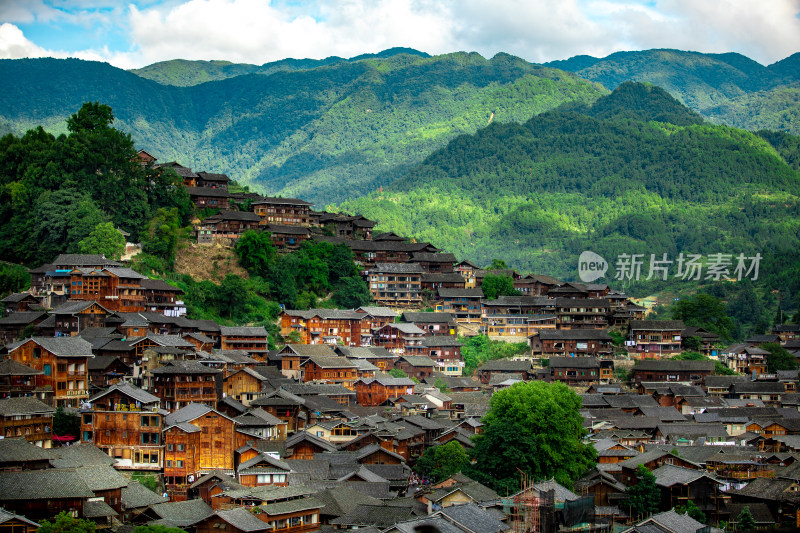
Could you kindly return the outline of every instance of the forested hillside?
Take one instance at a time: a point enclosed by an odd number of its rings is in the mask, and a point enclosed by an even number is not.
[[[64,119],[85,101],[100,101],[114,108],[117,127],[130,133],[136,143],[164,161],[176,160],[188,166],[227,174],[240,181],[254,184],[263,192],[304,197],[321,205],[364,194],[383,186],[458,134],[471,133],[491,122],[520,122],[568,101],[589,102],[604,94],[604,89],[562,71],[533,65],[515,57],[501,54],[489,60],[475,54],[458,53],[428,58],[400,50],[382,55],[301,68],[302,62],[285,61],[267,74],[253,73],[186,87],[166,86],[105,64],[75,60],[36,59],[0,61],[0,75],[5,81],[0,100],[0,124],[7,121],[18,135],[40,124],[57,133],[64,131]]]
[[[341,205],[344,210],[361,213],[378,221],[380,229],[418,237],[480,264],[488,264],[492,258],[503,258],[519,269],[576,279],[578,255],[587,248],[600,254],[612,264],[620,253],[667,254],[674,259],[679,252],[768,255],[762,275],[782,276],[780,285],[796,295],[800,238],[800,176],[797,171],[797,138],[782,134],[757,135],[729,127],[708,124],[657,87],[627,82],[592,106],[568,106],[536,116],[523,125],[495,124],[473,135],[459,137],[398,180],[390,190]],[[793,154],[792,168],[780,154]]]
[[[650,82],[663,88],[680,101],[714,122],[752,130],[773,129],[800,134],[800,52],[766,67],[737,53],[711,54],[665,49],[615,53],[603,58],[577,56],[567,60],[550,62],[545,65],[573,72],[586,79],[597,82],[612,90],[625,81]]]

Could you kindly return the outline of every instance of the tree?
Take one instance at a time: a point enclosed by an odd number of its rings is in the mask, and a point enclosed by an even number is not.
[[[354,309],[368,304],[373,300],[365,281],[359,276],[348,277],[340,278],[336,285],[336,288],[333,297],[334,302],[341,308],[349,308]]]
[[[675,510],[678,514],[686,514],[691,518],[697,521],[705,524],[707,519],[705,514],[692,500],[688,500],[686,504],[681,506],[676,507]]]
[[[553,478],[560,483],[568,486],[596,463],[597,454],[593,447],[582,440],[586,434],[579,411],[582,402],[578,395],[562,383],[548,383],[535,381],[515,383],[512,387],[495,393],[490,400],[490,408],[484,419],[484,433],[474,437],[475,446],[469,454],[476,463],[469,468],[469,475],[500,493],[512,493],[520,489],[520,471],[538,480]]]
[[[697,336],[691,336],[683,338],[683,344],[686,349],[692,351],[699,351],[701,344],[701,338]]]
[[[134,528],[133,533],[187,533],[184,529],[173,527],[168,527],[163,525],[157,524],[151,524],[147,525],[141,525]]]
[[[484,294],[487,299],[495,299],[499,296],[511,296],[520,295],[521,293],[513,287],[513,278],[506,276],[486,275],[483,280],[481,286]]]
[[[77,438],[80,433],[80,419],[78,415],[74,413],[69,413],[59,406],[56,410],[53,417],[53,434],[60,436],[73,436]]]
[[[180,226],[180,219],[177,208],[168,209],[164,208],[159,208],[155,215],[148,223],[146,229],[141,235],[142,249],[143,252],[159,257],[167,261],[171,265],[174,261],[178,242],[182,232]]]
[[[486,269],[487,270],[504,270],[509,268],[504,260],[495,258],[496,259],[493,259],[491,263]]]
[[[779,370],[794,370],[798,368],[798,364],[796,358],[778,343],[767,343],[761,345],[761,348],[768,351],[767,362],[768,372],[773,373]]]
[[[105,222],[97,225],[88,236],[78,242],[77,247],[79,252],[83,254],[101,254],[110,259],[119,260],[125,249],[126,241],[121,232],[117,230],[111,222]]]
[[[75,518],[69,515],[66,511],[63,511],[55,517],[55,522],[50,522],[46,520],[41,521],[40,527],[37,529],[37,533],[94,533],[95,529],[95,523],[89,520]]]
[[[471,463],[461,444],[456,441],[451,441],[445,444],[431,447],[426,449],[415,465],[414,470],[420,474],[432,477],[434,482],[443,480],[459,472]]]
[[[398,368],[393,368],[395,369],[392,369],[388,372],[390,376],[397,378],[407,378],[408,376],[403,370]]]
[[[270,233],[248,230],[241,235],[236,244],[235,250],[239,258],[240,265],[252,274],[257,274],[263,276],[267,273],[276,260],[277,252],[272,242]]]
[[[437,377],[434,383],[434,386],[440,390],[441,393],[449,392],[450,390],[447,384],[441,377]]]
[[[643,465],[638,465],[636,474],[637,482],[626,490],[627,496],[623,502],[624,505],[629,506],[631,517],[639,517],[648,516],[658,510],[660,499],[660,491],[656,484],[656,477]]]
[[[742,531],[747,531],[755,529],[756,524],[751,512],[748,506],[745,506],[740,512],[736,522],[737,530]]]
[[[31,277],[26,268],[12,263],[0,262],[0,295],[4,296],[13,293],[22,291],[30,286]]]
[[[683,321],[686,325],[697,326],[717,334],[722,341],[729,342],[732,338],[734,324],[732,319],[727,315],[725,305],[720,298],[704,293],[698,293],[694,297],[684,298],[674,303],[671,313],[673,319]]]
[[[217,307],[221,316],[228,318],[237,318],[241,317],[245,308],[244,304],[247,300],[249,295],[247,284],[242,278],[234,274],[228,274],[223,280],[220,285],[217,292]]]

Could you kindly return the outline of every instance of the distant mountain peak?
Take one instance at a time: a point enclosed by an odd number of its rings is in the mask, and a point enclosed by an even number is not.
[[[682,104],[667,92],[659,87],[649,83],[631,82],[624,82],[615,89],[612,93],[597,100],[588,110],[588,114],[597,118],[605,119],[612,118],[627,118],[636,120],[666,122],[680,126],[704,123],[702,117]]]

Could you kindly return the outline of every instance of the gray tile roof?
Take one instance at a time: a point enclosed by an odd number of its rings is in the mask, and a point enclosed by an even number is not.
[[[223,336],[237,336],[260,337],[266,338],[268,334],[265,328],[261,326],[240,326],[236,327],[220,326],[220,334]]]
[[[153,505],[167,502],[168,498],[156,493],[134,480],[130,480],[127,486],[121,489],[121,502],[123,509],[135,509],[144,508]]]
[[[115,517],[119,514],[104,501],[100,500],[95,501],[85,501],[83,509],[85,517],[90,519],[97,518]]]
[[[28,442],[24,437],[19,437],[15,438],[8,438],[0,439],[0,464],[5,463],[12,463],[34,461],[48,461],[53,457],[49,452]]]
[[[40,415],[44,416],[51,415],[55,412],[54,408],[50,407],[37,399],[28,397],[20,397],[16,398],[8,398],[0,401],[0,416],[7,417],[17,415]]]
[[[313,497],[302,498],[272,503],[259,506],[262,512],[270,516],[274,516],[303,511],[323,508],[325,503]]]
[[[50,352],[57,357],[93,357],[91,343],[79,337],[32,337],[31,340],[42,348]],[[17,347],[26,342],[22,341]]]
[[[249,532],[263,531],[269,528],[267,524],[245,508],[241,507],[228,510],[221,510],[216,513],[220,518],[240,531]]]
[[[0,501],[48,500],[67,499],[79,499],[90,498],[95,496],[84,480],[73,470],[46,469],[15,472],[0,472]]]
[[[162,519],[164,524],[171,524],[175,527],[186,527],[194,525],[214,514],[213,509],[200,499],[196,499],[180,502],[170,502],[153,505],[151,509]]]
[[[90,402],[93,402],[112,392],[117,391],[143,404],[151,404],[160,402],[159,398],[139,388],[132,384],[125,382],[118,382],[107,389],[90,398]]]
[[[502,522],[485,510],[472,503],[457,505],[451,505],[434,514],[433,516],[443,516],[448,520],[470,531],[479,531],[482,533],[495,533],[508,530],[510,526]]]
[[[8,358],[0,362],[0,376],[26,376],[39,375],[43,373],[28,366],[17,362],[12,359]]]

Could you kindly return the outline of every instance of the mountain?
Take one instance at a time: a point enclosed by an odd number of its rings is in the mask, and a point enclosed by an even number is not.
[[[174,60],[158,62],[139,69],[132,69],[128,71],[142,77],[166,85],[186,87],[230,78],[247,74],[271,74],[275,72],[305,70],[346,62],[350,62],[373,58],[386,58],[400,54],[409,54],[424,57],[431,57],[427,54],[408,48],[392,48],[376,54],[363,54],[349,59],[333,56],[321,60],[305,59],[294,59],[290,58],[264,64],[260,66],[249,64],[234,63],[227,61]]]
[[[566,72],[533,64],[502,53],[488,60],[477,54],[459,53],[430,57],[403,49],[330,63],[287,60],[266,74],[253,72],[185,87],[165,85],[103,63],[49,59],[0,60],[0,75],[5,81],[0,100],[0,124],[7,122],[17,134],[40,124],[57,133],[64,131],[64,120],[86,101],[98,101],[113,107],[117,127],[132,134],[135,143],[165,161],[175,160],[197,169],[226,173],[267,193],[302,197],[321,205],[338,202],[386,186],[402,173],[459,134],[472,133],[491,122],[520,122],[567,102],[592,102],[607,91]],[[226,70],[232,75],[242,66],[211,63],[196,67],[193,73]]]
[[[461,136],[436,152],[385,191],[342,204],[343,211],[358,212],[378,221],[378,230],[415,236],[483,265],[501,257],[519,269],[575,279],[578,255],[584,250],[596,251],[613,265],[618,254],[667,254],[674,261],[679,253],[790,254],[800,246],[800,174],[780,154],[796,151],[798,138],[780,134],[763,137],[742,130],[707,123],[660,88],[651,85],[626,82],[591,105],[569,105],[535,116],[524,124],[494,124],[472,135]]]
[[[567,60],[550,62],[547,66],[573,72],[581,77],[601,84],[611,91],[625,81],[648,82],[662,87],[680,101],[712,121],[753,130],[768,128],[800,134],[800,121],[796,120],[800,111],[800,104],[797,99],[800,76],[800,52],[765,67],[739,53],[711,54],[665,49],[652,50],[614,53],[604,58],[596,58],[589,56],[576,56]]]

